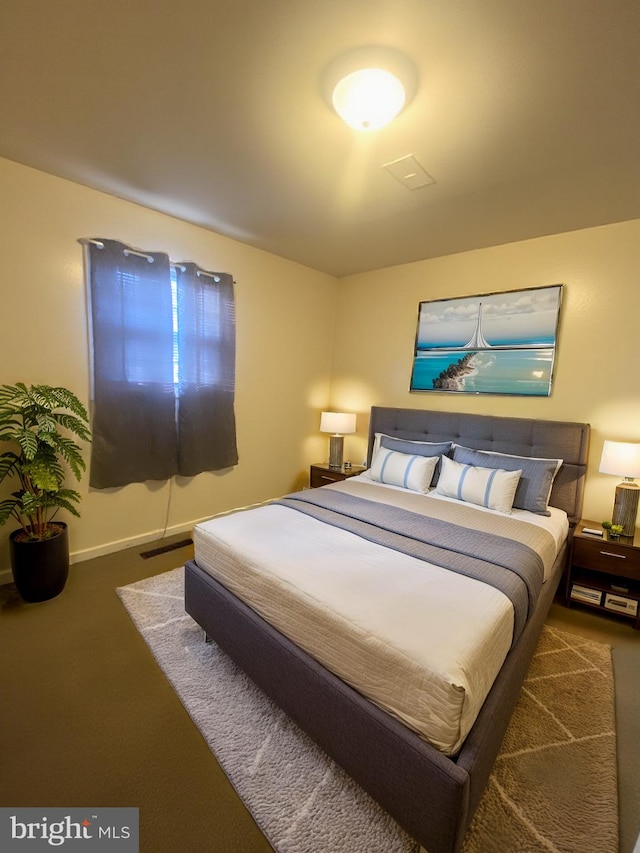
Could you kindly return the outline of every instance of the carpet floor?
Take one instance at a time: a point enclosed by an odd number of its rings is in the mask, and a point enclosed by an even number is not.
[[[183,610],[183,568],[177,569],[118,589],[118,594],[148,646],[194,722],[254,818],[278,853],[350,853],[355,850],[384,853],[413,853],[418,845],[282,713],[214,644],[204,644],[201,631]],[[614,853],[618,849],[614,695],[610,647],[545,626],[525,685],[486,791],[465,840],[465,853],[564,851],[576,853]]]

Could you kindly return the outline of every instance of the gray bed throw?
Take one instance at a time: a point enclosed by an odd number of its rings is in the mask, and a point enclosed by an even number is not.
[[[315,489],[294,493],[273,502],[307,514],[321,521],[355,534],[369,541],[489,584],[503,592],[512,602],[514,609],[514,631],[512,643],[516,641],[535,607],[543,583],[544,571],[542,559],[534,550],[526,545],[492,533],[471,529],[452,523],[329,489]]]

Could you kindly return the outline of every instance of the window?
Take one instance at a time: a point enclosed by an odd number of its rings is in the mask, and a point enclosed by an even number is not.
[[[100,489],[179,475],[191,476],[206,470],[218,470],[237,464],[234,405],[235,383],[235,309],[232,277],[227,273],[210,273],[189,262],[173,265],[165,253],[139,252],[110,239],[87,240],[92,366],[92,420],[93,436],[90,485]]]

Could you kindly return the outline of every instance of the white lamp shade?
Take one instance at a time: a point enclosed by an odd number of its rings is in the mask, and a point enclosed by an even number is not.
[[[322,412],[321,417],[320,431],[335,434],[350,434],[356,432],[356,415],[350,413]]]
[[[599,469],[600,473],[616,475],[632,479],[640,477],[640,444],[605,440]]]
[[[353,129],[370,131],[378,129],[389,123],[402,109],[405,103],[406,95],[401,81],[391,72],[378,68],[362,68],[351,73],[338,82],[334,89],[332,99],[334,107],[339,116]]]

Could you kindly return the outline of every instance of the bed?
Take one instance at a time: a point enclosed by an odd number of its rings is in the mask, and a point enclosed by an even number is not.
[[[581,514],[589,432],[587,424],[379,407],[371,408],[367,474],[342,483],[289,496],[270,505],[208,522],[194,529],[195,557],[185,568],[185,609],[215,642],[430,853],[458,850],[484,789],[566,561],[571,533]],[[541,507],[538,497],[518,492],[513,513],[489,510],[445,492],[463,467],[467,481],[485,471],[492,485],[498,476],[520,488],[550,459],[562,460],[548,480],[551,490]],[[384,456],[387,471],[415,456],[410,473],[399,484],[389,475],[375,477]],[[432,631],[418,642],[406,626]],[[393,579],[393,594],[381,587],[385,573]],[[453,628],[440,648],[443,621]],[[469,601],[484,602],[480,620]],[[311,566],[297,578],[295,568]]]

